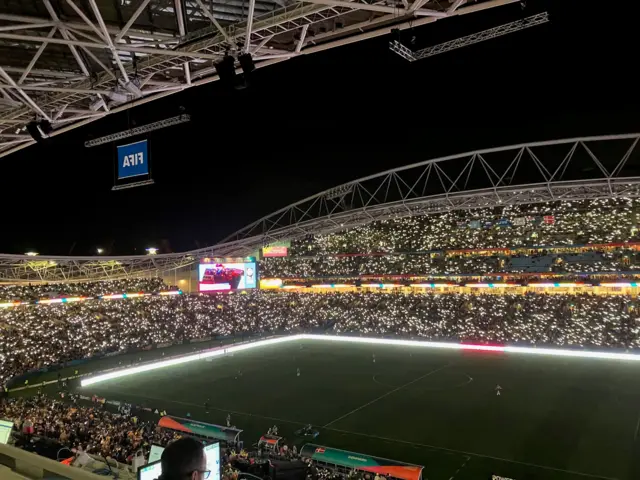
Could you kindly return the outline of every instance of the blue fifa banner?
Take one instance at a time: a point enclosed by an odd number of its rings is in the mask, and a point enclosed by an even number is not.
[[[118,178],[120,179],[150,174],[149,173],[148,149],[147,140],[117,147],[118,159]]]

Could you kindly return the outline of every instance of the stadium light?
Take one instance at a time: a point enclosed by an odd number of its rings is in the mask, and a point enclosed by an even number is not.
[[[29,251],[24,253],[26,254],[24,255],[34,257],[40,255],[36,252],[34,251]]]
[[[195,354],[178,357],[114,371],[80,380],[82,387],[109,380],[144,372],[203,359],[218,357],[245,350],[271,345],[299,340],[313,340],[343,343],[352,343],[429,348],[445,350],[474,351],[568,357],[628,361],[640,361],[640,355],[620,352],[602,352],[583,350],[555,349],[531,347],[522,347],[503,345],[492,345],[426,341],[418,340],[398,340],[394,339],[312,334],[298,334],[294,335],[273,338],[226,347],[220,347]]]
[[[158,252],[158,248],[150,247],[145,249],[148,255],[156,255]]]
[[[97,254],[100,255],[104,253],[104,249],[100,248],[97,248]]]
[[[111,100],[116,103],[123,103],[128,101],[128,99],[127,95],[115,90],[107,92],[107,97]]]
[[[89,105],[90,110],[94,111],[95,112],[105,107],[106,105],[103,99],[99,98],[93,102]]]
[[[138,85],[139,82],[136,82],[135,80],[131,80],[128,82],[123,84],[123,87],[132,95],[136,98],[139,98],[143,96],[143,94]]]

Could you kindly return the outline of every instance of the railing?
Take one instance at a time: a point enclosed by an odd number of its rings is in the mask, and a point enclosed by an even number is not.
[[[45,479],[53,477],[57,479],[82,480],[104,480],[105,476],[100,476],[77,468],[71,467],[47,458],[4,444],[0,444],[0,476],[3,480],[24,479]]]

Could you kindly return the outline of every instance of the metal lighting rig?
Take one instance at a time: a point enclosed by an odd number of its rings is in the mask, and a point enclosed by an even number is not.
[[[145,133],[190,121],[190,115],[186,114],[182,114],[177,116],[155,122],[123,131],[87,141],[85,143],[85,147],[92,147],[131,137],[140,135]]]
[[[438,54],[447,52],[516,32],[549,22],[549,17],[548,12],[544,12],[538,14],[472,34],[422,49],[417,51],[413,51],[395,39],[389,43],[390,50],[396,53],[410,62],[434,56]]]

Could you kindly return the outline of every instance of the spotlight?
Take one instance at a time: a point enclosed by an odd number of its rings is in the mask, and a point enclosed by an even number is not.
[[[139,87],[139,86],[135,80],[130,80],[130,81],[124,84],[124,88],[136,98],[139,98],[143,96],[143,94]]]
[[[39,141],[49,137],[49,135],[53,130],[50,122],[46,120],[39,121],[33,121],[29,123],[26,127],[28,131],[34,140]]]
[[[113,90],[115,91],[110,91],[107,95],[109,99],[116,103],[124,103],[128,101],[128,98],[126,94]]]
[[[215,64],[215,68],[221,82],[228,88],[232,88],[236,85],[236,81],[235,62],[233,57],[227,54],[221,61]]]
[[[101,98],[99,98],[99,99],[90,104],[89,108],[93,111],[97,111],[101,109],[105,104],[104,100]]]

